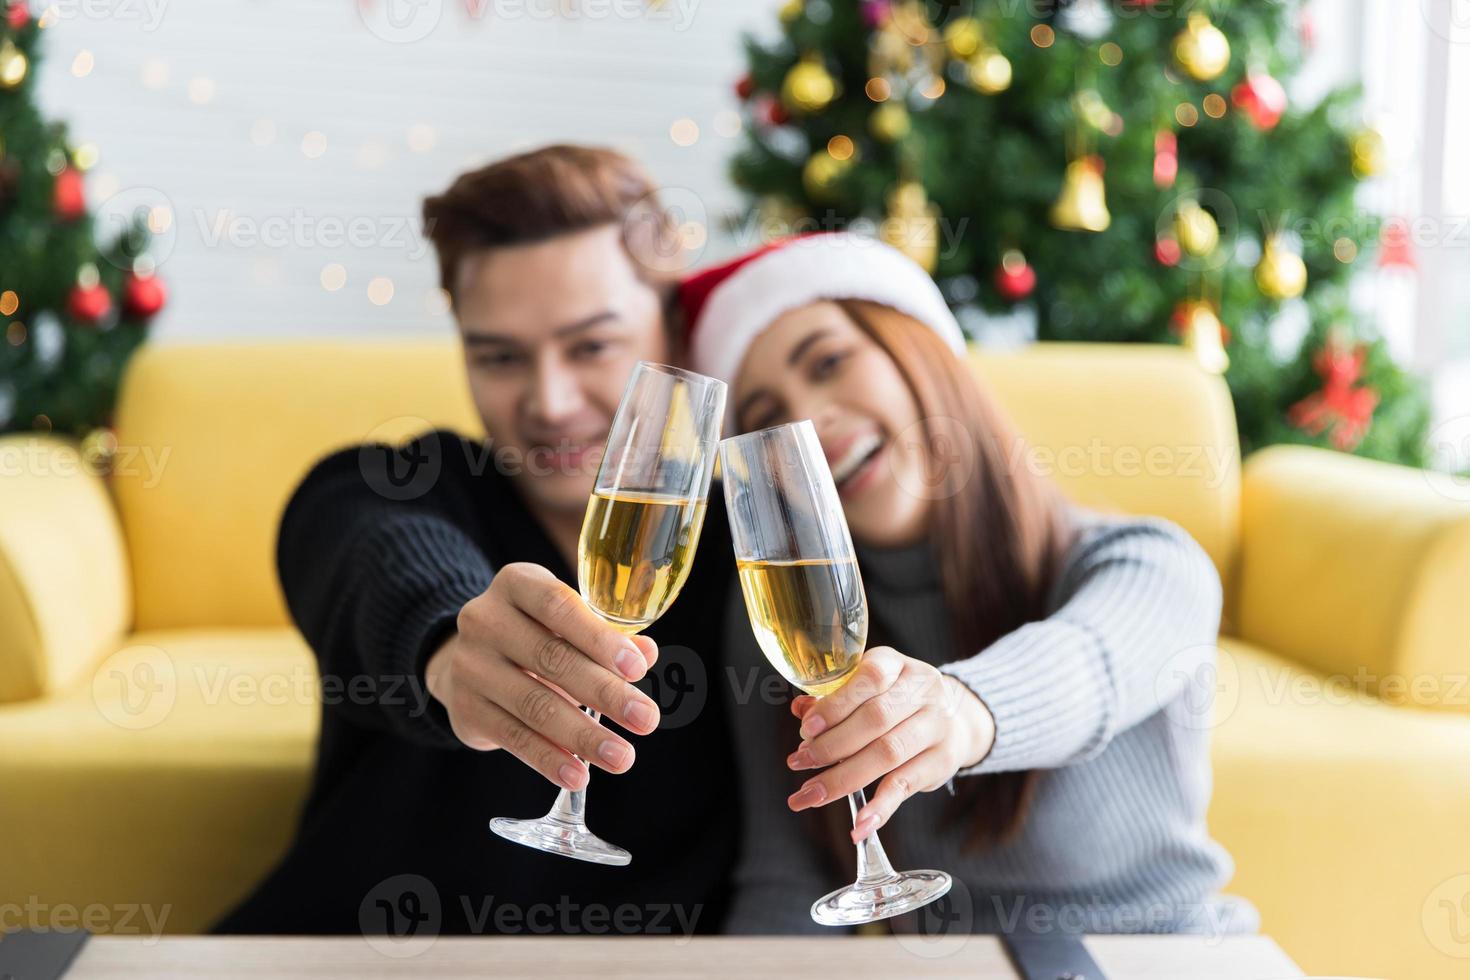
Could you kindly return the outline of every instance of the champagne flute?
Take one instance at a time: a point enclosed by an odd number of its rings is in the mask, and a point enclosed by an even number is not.
[[[724,440],[720,447],[723,483],[742,591],[754,634],[766,658],[788,682],[819,698],[839,689],[858,668],[865,650],[868,628],[867,604],[851,538],[827,462],[811,421],[805,420]],[[821,925],[844,926],[879,920],[917,909],[945,895],[951,886],[951,876],[938,870],[895,872],[874,832],[857,845],[857,881],[817,900],[811,907],[812,918]],[[861,787],[848,797],[853,819],[867,800]]]
[[[687,579],[703,522],[726,396],[724,382],[657,363],[638,363],[613,419],[607,444],[578,542],[578,574],[581,596],[598,616],[626,635],[636,635],[660,617],[673,602]],[[585,791],[561,789],[549,814],[538,819],[493,818],[489,827],[499,836],[535,848],[599,864],[626,865],[632,860],[629,852],[594,835],[585,825]],[[594,721],[600,721],[600,712],[586,708]]]

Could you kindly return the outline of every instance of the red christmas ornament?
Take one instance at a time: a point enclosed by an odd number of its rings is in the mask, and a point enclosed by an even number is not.
[[[69,221],[77,219],[85,213],[86,207],[83,179],[81,173],[68,165],[56,176],[53,191],[53,206],[56,213],[62,220]]]
[[[1359,344],[1350,349],[1339,343],[1328,343],[1313,359],[1314,368],[1323,379],[1323,388],[1289,407],[1288,416],[1290,423],[1310,435],[1319,435],[1329,430],[1331,444],[1340,451],[1350,451],[1358,446],[1366,434],[1379,398],[1377,391],[1368,386],[1354,387],[1360,378],[1366,354],[1364,345]]]
[[[1278,81],[1265,72],[1250,72],[1244,80],[1235,86],[1231,93],[1232,101],[1237,108],[1248,115],[1255,127],[1265,132],[1273,129],[1279,122],[1287,107],[1288,101],[1286,91]]]
[[[1168,236],[1159,238],[1156,242],[1154,253],[1157,261],[1167,267],[1177,266],[1182,257],[1182,249],[1177,239]]]
[[[1155,134],[1154,182],[1160,189],[1172,187],[1177,179],[1178,170],[1177,137],[1173,131],[1161,130]]]
[[[1412,270],[1418,267],[1411,239],[1407,220],[1402,218],[1394,218],[1385,222],[1381,231],[1379,265],[1385,268],[1398,267]]]
[[[23,0],[14,0],[7,9],[6,14],[7,25],[13,31],[18,31],[25,27],[29,20],[29,13],[27,3]]]
[[[1012,249],[1005,253],[995,274],[995,284],[1001,296],[1012,303],[1025,298],[1031,294],[1036,286],[1037,278],[1034,268],[1030,266],[1020,251]]]
[[[735,89],[737,96],[742,100],[748,100],[754,91],[754,82],[749,74],[745,74],[736,82]]]
[[[112,306],[111,297],[106,288],[99,284],[88,286],[78,284],[73,286],[68,297],[67,306],[68,313],[76,319],[88,325],[97,326],[111,310]]]
[[[790,113],[780,101],[769,96],[762,96],[756,110],[756,117],[769,125],[777,126],[785,124],[790,121]]]
[[[886,23],[891,13],[891,5],[890,0],[863,0],[860,10],[865,25],[870,29],[877,29]]]
[[[162,308],[166,300],[166,290],[160,279],[152,275],[145,276],[129,273],[125,279],[123,291],[123,307],[130,315],[141,318],[150,318]]]

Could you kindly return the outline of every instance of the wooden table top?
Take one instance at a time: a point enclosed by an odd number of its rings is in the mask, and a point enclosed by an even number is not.
[[[834,980],[918,977],[1012,978],[1016,976],[996,937],[978,935],[935,939],[916,937],[536,937],[448,937],[399,945],[385,938],[231,937],[94,938],[81,950],[66,980],[170,980],[206,976],[220,980],[254,980],[265,977],[310,980],[419,976],[448,978],[495,977],[659,978],[690,977],[829,977]],[[1280,980],[1303,974],[1269,937],[1098,936],[1085,939],[1090,952],[1110,980]]]

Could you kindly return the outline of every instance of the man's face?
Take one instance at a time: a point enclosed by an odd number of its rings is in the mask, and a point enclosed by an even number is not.
[[[468,255],[460,264],[456,286],[457,311],[471,393],[489,436],[494,440],[497,460],[527,499],[550,511],[582,513],[592,490],[611,421],[635,364],[640,360],[667,361],[669,352],[659,295],[637,272],[622,243],[619,226],[609,225],[532,244],[488,249]]]

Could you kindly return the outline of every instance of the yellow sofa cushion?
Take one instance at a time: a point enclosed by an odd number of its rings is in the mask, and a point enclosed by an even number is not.
[[[146,911],[172,932],[201,931],[243,896],[282,853],[292,834],[311,768],[319,717],[317,671],[310,652],[294,629],[139,632],[65,691],[41,700],[0,706],[0,826],[7,830],[0,899],[11,904],[39,901],[39,920],[74,909],[100,909],[102,929],[146,928]]]
[[[1043,343],[1006,353],[976,352],[973,361],[982,379],[995,393],[1031,445],[1027,458],[1017,462],[1053,479],[1070,498],[1091,507],[1167,517],[1186,529],[1212,558],[1227,584],[1238,533],[1239,450],[1230,395],[1221,377],[1202,370],[1191,353],[1175,346],[1071,343]]]
[[[1392,703],[1470,712],[1470,503],[1451,477],[1305,447],[1274,446],[1253,455],[1246,466],[1243,486],[1238,635],[1324,672],[1343,674]]]
[[[126,631],[132,602],[121,530],[103,480],[86,465],[72,442],[29,433],[0,437],[0,703],[31,699],[66,686],[93,665]]]
[[[272,561],[276,528],[284,502],[312,462],[332,449],[370,439],[397,440],[431,426],[448,426],[471,435],[482,431],[468,395],[459,345],[453,339],[394,343],[283,343],[147,347],[130,364],[116,417],[119,442],[149,450],[162,464],[115,479],[115,491],[132,561],[137,628],[277,625],[287,622]],[[1218,377],[1204,373],[1182,349],[1142,345],[1044,344],[1013,353],[976,353],[975,364],[1037,450],[1023,464],[1040,467],[1082,502],[1170,517],[1195,535],[1224,572],[1235,540],[1238,451],[1228,393]]]
[[[315,461],[331,450],[366,440],[398,441],[426,428],[448,426],[470,434],[480,430],[469,396],[457,343],[420,342],[158,345],[144,348],[129,364],[115,423],[120,445],[146,448],[163,460],[156,478],[140,471],[114,480],[118,508],[127,537],[135,587],[137,629],[284,625],[288,620],[275,575],[274,550],[278,520],[291,492]]]
[[[1248,897],[1261,911],[1262,925],[1309,974],[1427,978],[1464,976],[1464,941],[1455,939],[1439,897],[1459,903],[1469,885],[1453,881],[1470,869],[1470,718],[1384,704],[1329,677],[1243,641],[1222,638],[1212,750],[1215,787],[1209,817],[1212,834],[1232,853],[1237,870],[1228,890]]]

